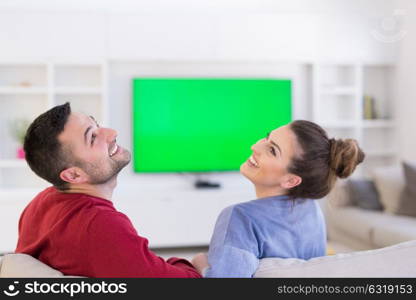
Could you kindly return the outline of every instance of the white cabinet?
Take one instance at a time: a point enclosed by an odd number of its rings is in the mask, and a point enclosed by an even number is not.
[[[0,138],[2,142],[0,149],[0,193],[1,199],[13,193],[18,193],[28,188],[37,190],[48,184],[32,173],[23,158],[19,158],[19,149],[23,144],[18,137],[21,130],[15,130],[31,122],[39,115],[52,107],[70,101],[73,111],[80,111],[93,116],[102,124],[107,124],[107,63],[102,61],[23,61],[17,62],[10,61],[0,62]]]
[[[355,176],[368,176],[374,167],[391,164],[397,160],[396,138],[393,105],[394,66],[388,65],[373,65],[346,63],[335,64],[331,63],[321,63],[313,65],[313,120],[325,128],[330,137],[343,138],[356,138],[366,154],[366,158],[363,164],[359,166]]]
[[[183,176],[176,176],[156,174],[138,178],[128,183],[120,178],[118,185],[114,192],[113,201],[116,208],[127,215],[140,235],[148,238],[151,248],[207,245],[212,235],[217,217],[224,208],[234,204],[255,199],[255,190],[250,182],[237,172],[227,172],[213,175],[213,182],[221,182],[221,188],[215,189],[195,189],[189,179],[189,183],[185,183]],[[170,178],[169,182],[163,179]]]

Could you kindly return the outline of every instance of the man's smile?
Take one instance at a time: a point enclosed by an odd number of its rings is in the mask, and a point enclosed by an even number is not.
[[[110,152],[110,156],[109,154],[110,157],[114,156],[117,152],[119,148],[117,144],[115,142],[114,145]]]

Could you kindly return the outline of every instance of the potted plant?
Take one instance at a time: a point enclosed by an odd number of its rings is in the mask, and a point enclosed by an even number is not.
[[[19,143],[19,145],[16,151],[16,155],[18,159],[23,159],[25,158],[25,154],[23,148],[24,140],[26,133],[27,130],[30,124],[29,120],[28,120],[24,118],[20,118],[12,121],[10,126],[11,132],[11,134],[15,140]]]

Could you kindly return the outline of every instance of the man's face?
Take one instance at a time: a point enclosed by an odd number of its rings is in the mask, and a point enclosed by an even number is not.
[[[117,132],[112,129],[100,127],[93,118],[81,113],[71,113],[65,126],[63,131],[58,138],[62,145],[69,150],[70,160],[77,167],[81,168],[89,177],[88,183],[93,184],[102,184],[107,182],[119,173],[130,161],[131,157],[130,152],[116,144]]]

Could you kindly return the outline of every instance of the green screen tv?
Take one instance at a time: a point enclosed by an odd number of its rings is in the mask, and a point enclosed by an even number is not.
[[[251,155],[251,145],[263,137],[272,130],[291,121],[291,81],[278,79],[187,78],[133,78],[133,161],[134,171],[138,173],[155,172],[202,172],[239,170],[240,165]]]

